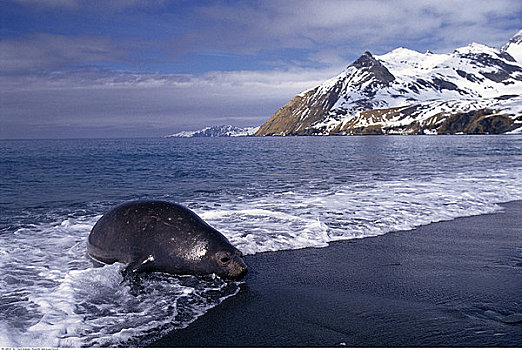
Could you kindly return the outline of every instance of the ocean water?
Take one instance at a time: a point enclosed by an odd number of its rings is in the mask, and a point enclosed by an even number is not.
[[[158,199],[178,202],[187,206],[220,231],[245,254],[311,247],[322,247],[335,240],[353,239],[385,234],[390,231],[408,229],[438,221],[502,210],[500,203],[522,199],[522,135],[503,136],[400,136],[245,138],[56,140],[0,141],[0,346],[143,346],[174,329],[185,327],[208,310],[238,292],[240,283],[223,281],[218,277],[171,276],[159,273],[144,275],[132,281],[124,280],[122,263],[96,268],[86,256],[86,241],[91,228],[105,211],[125,201],[137,199]]]

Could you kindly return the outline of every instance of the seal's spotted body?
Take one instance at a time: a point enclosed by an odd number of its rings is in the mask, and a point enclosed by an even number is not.
[[[123,204],[111,210],[100,218],[90,233],[88,241],[88,252],[90,256],[99,261],[110,264],[116,262],[129,263],[129,267],[135,271],[158,271],[177,274],[209,274],[214,273],[225,278],[240,279],[246,274],[247,270],[240,251],[231,245],[229,241],[220,233],[206,223],[193,212],[181,205],[162,201],[135,201]]]

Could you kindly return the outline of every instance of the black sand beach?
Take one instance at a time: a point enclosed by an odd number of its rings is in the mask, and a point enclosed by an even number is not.
[[[328,248],[287,251],[259,254],[245,257],[250,271],[239,294],[225,301],[184,329],[174,331],[152,345],[156,347],[169,347],[328,346],[376,347],[445,346],[522,346],[522,201],[503,204],[504,212],[457,219],[428,225],[409,231],[396,232],[377,237],[331,243]]]

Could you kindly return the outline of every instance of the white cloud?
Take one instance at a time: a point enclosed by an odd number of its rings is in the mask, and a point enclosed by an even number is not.
[[[9,0],[12,2],[20,4],[25,6],[34,8],[35,7],[39,8],[44,7],[48,7],[55,8],[59,7],[64,8],[69,8],[71,9],[80,7],[81,1],[77,0]]]
[[[167,1],[161,0],[81,0],[3,0],[20,4],[32,10],[53,9],[78,10],[86,10],[98,12],[116,12],[131,8],[148,7],[162,5]]]
[[[199,13],[208,19],[210,26],[195,34],[191,32],[191,39],[199,46],[201,38],[212,37],[214,45],[242,52],[246,52],[277,47],[317,49],[327,47],[340,47],[351,50],[350,54],[356,54],[366,50],[374,50],[392,43],[402,45],[424,43],[434,45],[429,49],[436,50],[450,46],[467,44],[472,41],[477,41],[494,46],[499,45],[512,34],[509,25],[518,25],[509,21],[520,21],[516,14],[522,12],[522,2],[515,0],[500,0],[496,1],[482,0],[440,1],[412,0],[372,1],[301,0],[297,1],[264,1],[260,3],[246,3],[203,7]]]
[[[85,65],[99,61],[117,61],[125,59],[125,51],[117,48],[120,46],[109,38],[86,36],[71,36],[42,33],[38,33],[18,38],[5,39],[0,42],[0,63],[5,73],[12,71],[44,71],[50,69],[55,69],[69,70],[72,65]]]
[[[12,76],[4,77],[1,90],[18,90],[22,91],[35,90],[104,89],[144,89],[151,88],[174,89],[201,89],[207,91],[216,91],[213,93],[234,94],[240,92],[244,95],[254,94],[265,96],[277,95],[284,91],[295,93],[315,85],[340,72],[336,69],[307,69],[295,68],[290,70],[250,71],[214,71],[199,75],[181,74],[137,73],[93,71],[89,72],[63,73],[58,73]]]
[[[44,125],[48,127],[63,128],[65,124],[70,128],[83,128],[86,136],[99,128],[116,130],[120,127],[133,130],[149,136],[159,136],[183,129],[195,129],[217,123],[233,122],[239,126],[254,126],[262,123],[292,97],[301,91],[316,85],[336,73],[325,70],[308,71],[296,69],[287,71],[276,70],[263,72],[257,71],[210,72],[200,76],[186,75],[142,74],[98,72],[79,72],[75,74],[61,74],[9,77],[9,82],[0,84],[4,102],[0,107],[1,123],[9,127],[4,130],[11,130],[15,124],[20,128],[30,128],[35,125]],[[11,136],[0,134],[0,138]]]

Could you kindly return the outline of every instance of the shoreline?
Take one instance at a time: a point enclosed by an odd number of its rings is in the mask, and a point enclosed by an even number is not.
[[[412,230],[392,232],[379,236],[350,240],[330,242],[328,247],[259,253],[245,258],[250,271],[242,283],[240,292],[209,311],[184,329],[176,329],[149,346],[154,347],[205,347],[340,346],[363,347],[457,346],[461,347],[492,346],[520,346],[522,342],[522,242],[522,200],[500,204],[504,211],[432,223]]]

